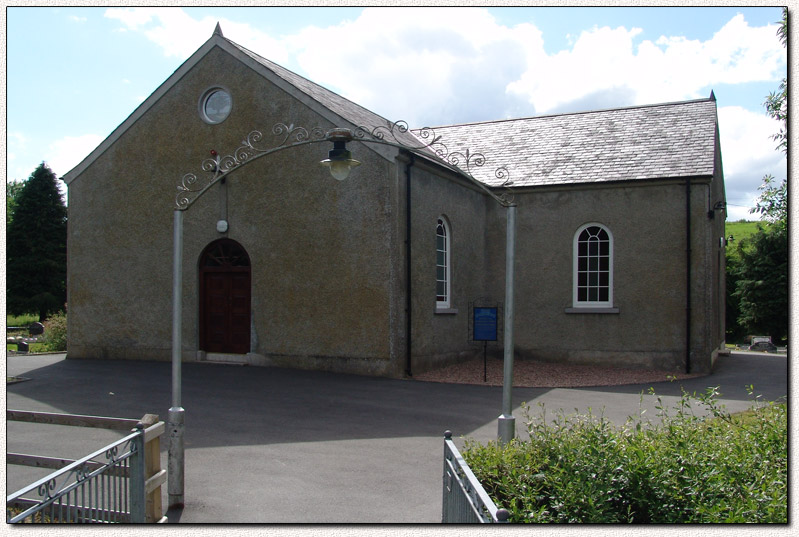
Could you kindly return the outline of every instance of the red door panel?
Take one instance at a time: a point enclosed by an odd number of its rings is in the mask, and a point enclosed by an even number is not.
[[[224,239],[211,244],[202,255],[200,266],[200,292],[200,341],[201,349],[207,352],[244,354],[250,351],[251,277],[248,256],[237,242]]]

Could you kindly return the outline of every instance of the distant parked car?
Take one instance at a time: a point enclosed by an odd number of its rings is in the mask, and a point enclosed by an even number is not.
[[[749,347],[749,350],[754,351],[762,351],[773,352],[777,350],[777,347],[773,343],[766,341],[760,341],[753,344]]]

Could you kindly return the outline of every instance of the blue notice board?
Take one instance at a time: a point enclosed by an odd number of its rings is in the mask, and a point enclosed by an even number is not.
[[[497,341],[497,307],[474,307],[473,312],[474,341]]]

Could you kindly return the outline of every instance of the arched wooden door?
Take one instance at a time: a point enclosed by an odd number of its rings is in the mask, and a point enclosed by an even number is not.
[[[251,270],[249,256],[240,244],[230,239],[220,239],[207,246],[201,255],[200,262],[200,348],[207,352],[220,353],[247,354],[250,350],[251,284]]]

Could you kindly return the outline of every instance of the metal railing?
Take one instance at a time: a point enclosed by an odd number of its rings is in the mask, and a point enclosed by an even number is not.
[[[442,518],[442,523],[506,523],[509,517],[509,512],[503,508],[497,508],[464,460],[451,438],[453,434],[449,431],[445,431]]]
[[[9,519],[8,523],[31,522],[91,523],[106,522],[144,522],[145,517],[144,476],[144,429],[141,425],[131,434],[31,484],[7,497],[7,506],[13,506],[24,510]],[[106,461],[100,462],[103,457]]]
[[[159,445],[158,438],[164,433],[164,423],[157,421],[157,416],[147,415],[143,419],[149,426],[135,420],[13,411],[7,411],[10,420],[114,428],[133,422],[135,427],[130,434],[76,461],[63,460],[46,457],[7,453],[7,463],[60,469],[7,496],[7,523],[138,523],[167,521],[161,514],[161,486],[166,479],[166,472],[160,469]]]

